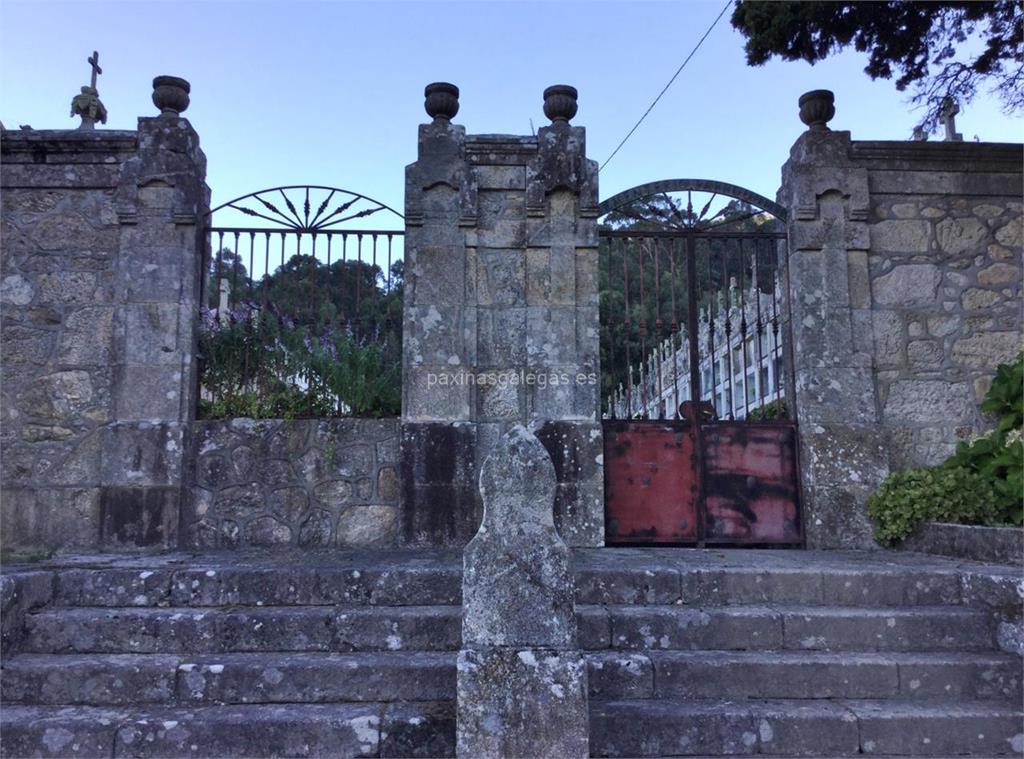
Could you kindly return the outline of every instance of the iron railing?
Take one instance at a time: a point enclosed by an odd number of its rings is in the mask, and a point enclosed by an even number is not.
[[[210,247],[204,272],[202,332],[200,342],[200,416],[316,416],[397,414],[399,405],[404,238],[402,229],[367,229],[354,226],[375,213],[389,218],[397,225],[403,217],[390,207],[359,194],[324,186],[287,186],[248,194],[214,208],[208,229]],[[260,219],[263,226],[245,226],[247,219]]]

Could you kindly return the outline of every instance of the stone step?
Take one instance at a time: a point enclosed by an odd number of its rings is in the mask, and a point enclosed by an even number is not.
[[[192,656],[169,654],[19,654],[5,665],[0,683],[4,704],[131,706],[146,703],[197,705],[216,703],[325,703],[336,702],[443,701],[455,698],[455,654],[451,652],[392,652],[351,654],[311,653],[235,653]],[[596,699],[695,698],[788,698],[792,699],[871,698],[1000,700],[1019,703],[1021,696],[1020,658],[1007,654],[914,653],[730,652],[668,652],[593,652],[588,655],[590,695]]]
[[[991,651],[996,647],[993,620],[986,612],[958,607],[929,607],[879,608],[791,606],[735,606],[698,609],[682,606],[608,606],[604,607],[581,607],[579,611],[581,647],[593,650],[605,648],[636,650],[781,650],[864,651]]]
[[[443,701],[455,699],[455,653],[417,652],[360,653],[356,654],[306,653],[234,653],[193,656],[169,654],[19,654],[5,665],[0,683],[3,703],[54,705],[82,704],[120,706],[153,703],[186,705],[268,703],[327,703],[413,701]]]
[[[1024,738],[1021,734],[1022,713],[1016,708],[985,702],[939,702],[884,700],[786,701],[705,701],[660,699],[590,702],[591,755],[600,757],[725,756],[767,755],[804,756],[849,756],[863,753],[896,756],[937,756],[968,755],[989,757],[1020,754]]]
[[[155,707],[146,709],[120,709],[89,707],[6,706],[0,714],[0,757],[187,757],[454,757],[454,706],[450,703],[404,703],[386,704],[295,704],[211,706],[192,708]]]
[[[606,548],[573,552],[578,604],[677,604],[700,606],[766,604],[882,607],[916,605],[1021,606],[1019,569],[929,560],[910,555],[854,552],[740,551]],[[48,580],[53,604],[71,606],[146,606],[200,607],[230,605],[458,605],[461,597],[461,555],[451,552],[401,551],[386,554],[358,553],[261,555],[241,558],[169,554],[164,557],[84,557],[75,562],[68,558],[51,568],[17,568],[9,576]]]
[[[31,653],[210,653],[260,651],[289,651],[456,650],[461,640],[461,608],[456,606],[352,607],[162,608],[52,607],[27,616],[23,651]],[[583,649],[676,650],[744,650],[925,651],[948,650],[981,651],[995,648],[992,619],[984,612],[956,607],[885,608],[749,606],[694,608],[678,606],[582,606],[577,611],[580,644]]]
[[[457,606],[351,607],[311,607],[185,608],[112,608],[98,607],[52,608],[26,616],[27,631],[21,650],[31,653],[163,653],[196,654],[259,651],[321,651],[330,652],[396,650],[444,651],[459,649],[462,610]]]
[[[799,651],[741,652],[733,651],[667,651],[645,653],[613,652],[589,654],[589,689],[593,699],[685,698],[689,699],[742,698],[767,699],[944,699],[993,700],[1019,704],[1022,696],[1020,658],[1012,654],[944,653],[836,653]]]
[[[400,605],[458,605],[461,601],[461,563],[428,557],[418,560],[409,558],[393,567],[381,561],[340,562],[341,566],[262,564],[235,566],[200,561],[186,568],[172,566],[63,569],[55,573],[53,601],[56,605],[131,607],[167,606],[182,607],[243,606]]]

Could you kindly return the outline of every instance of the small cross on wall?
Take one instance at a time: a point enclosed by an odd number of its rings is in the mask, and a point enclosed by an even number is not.
[[[91,57],[86,59],[91,68],[91,85],[81,87],[81,92],[72,99],[70,116],[78,116],[82,119],[79,129],[86,130],[94,129],[97,121],[105,124],[107,120],[107,112],[105,107],[99,99],[97,87],[97,76],[103,72],[98,63],[98,51],[94,51]]]
[[[86,60],[90,65],[92,69],[91,78],[91,87],[96,90],[97,84],[97,76],[103,73],[101,68],[98,63],[98,51],[94,51],[91,57]]]
[[[955,116],[960,112],[959,106],[953,98],[949,97],[944,99],[940,112],[940,115],[945,131],[944,141],[963,141],[963,135],[956,132]]]

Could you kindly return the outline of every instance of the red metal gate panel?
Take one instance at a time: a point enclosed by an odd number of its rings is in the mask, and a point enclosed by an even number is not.
[[[701,433],[704,462],[705,506],[706,512],[704,541],[714,543],[794,544],[800,542],[800,532],[795,454],[795,430],[791,425],[761,424],[746,422],[722,422],[702,426]]]
[[[604,421],[606,539],[609,544],[794,545],[801,542],[795,427],[788,423],[715,422],[700,425],[699,432],[691,421]]]
[[[604,421],[604,451],[606,522],[606,534],[608,543],[640,543],[647,544],[696,542],[698,538],[699,471],[693,425],[683,421]]]

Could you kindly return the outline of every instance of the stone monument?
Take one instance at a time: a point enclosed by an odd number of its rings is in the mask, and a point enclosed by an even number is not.
[[[515,425],[498,440],[481,468],[480,487],[484,508],[483,524],[464,551],[462,648],[458,658],[457,756],[462,757],[588,757],[587,667],[577,647],[573,578],[569,564],[569,548],[556,531],[553,516],[556,482],[554,466],[543,444],[522,425]]]

